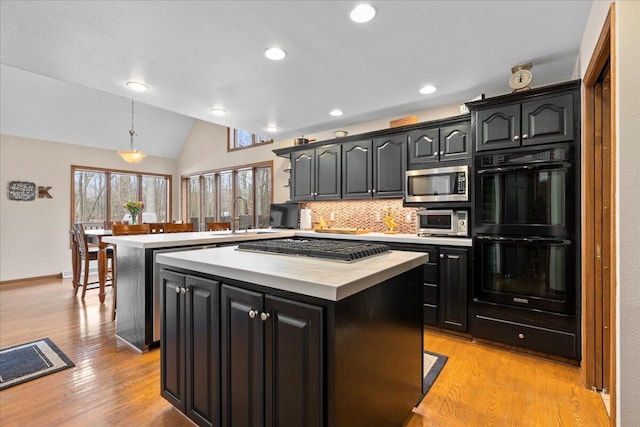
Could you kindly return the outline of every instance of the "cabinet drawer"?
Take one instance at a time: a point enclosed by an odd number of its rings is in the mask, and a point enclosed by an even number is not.
[[[510,345],[555,355],[574,359],[577,357],[576,352],[576,338],[575,334],[539,327],[524,324],[480,315],[476,315],[474,321],[474,336]]]
[[[437,323],[437,306],[428,304],[423,304],[423,320],[424,324],[429,325],[436,325]]]
[[[424,265],[424,282],[427,283],[436,284],[438,283],[438,279],[437,264],[431,263],[427,263],[425,264]],[[433,258],[435,261],[435,256]],[[430,254],[430,258],[431,260],[431,256]]]
[[[425,283],[423,287],[423,302],[427,304],[433,305],[437,305],[438,299],[438,285]]]

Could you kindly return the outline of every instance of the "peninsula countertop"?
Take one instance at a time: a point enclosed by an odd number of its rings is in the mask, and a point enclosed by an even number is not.
[[[338,301],[423,264],[429,259],[426,253],[393,251],[350,263],[309,257],[258,253],[237,250],[237,245],[217,248],[159,254],[156,259],[157,263],[172,267],[248,282],[272,288],[333,301]]]
[[[102,238],[106,243],[145,249],[154,249],[170,247],[189,246],[246,241],[263,239],[297,237],[352,240],[387,242],[433,245],[441,245],[471,247],[472,243],[472,238],[420,236],[414,234],[388,234],[376,232],[352,235],[348,234],[317,233],[311,230],[263,229],[256,230],[240,231],[233,233],[226,231],[188,232],[182,233],[164,233],[140,235],[112,236]]]

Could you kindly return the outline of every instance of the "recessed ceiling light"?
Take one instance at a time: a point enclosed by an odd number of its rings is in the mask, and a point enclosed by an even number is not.
[[[286,57],[286,53],[283,49],[275,47],[271,47],[271,48],[266,49],[264,53],[267,58],[273,60],[281,60]]]
[[[343,111],[342,111],[338,109],[335,109],[328,113],[332,116],[336,117],[341,116],[343,115]]]
[[[211,113],[217,116],[224,116],[228,113],[223,109],[218,108],[214,108],[210,110]]]
[[[353,9],[350,13],[350,17],[354,22],[359,23],[364,23],[368,22],[374,18],[376,13],[375,9],[371,6],[367,4],[360,4]]]
[[[148,90],[149,86],[146,84],[142,82],[136,81],[128,81],[126,84],[128,88],[137,92],[143,92]]]
[[[279,130],[277,126],[273,125],[270,125],[265,129],[269,132],[277,132]]]
[[[437,88],[435,86],[431,85],[427,85],[422,88],[421,88],[419,92],[422,94],[430,94],[436,92]]]

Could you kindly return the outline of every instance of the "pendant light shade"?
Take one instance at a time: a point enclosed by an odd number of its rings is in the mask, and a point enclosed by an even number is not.
[[[128,131],[130,136],[130,150],[119,150],[118,155],[122,157],[126,161],[133,164],[141,161],[146,155],[145,153],[138,150],[134,148],[133,139],[137,134],[134,129],[134,110],[133,99],[131,102],[132,119],[131,120],[131,129]]]

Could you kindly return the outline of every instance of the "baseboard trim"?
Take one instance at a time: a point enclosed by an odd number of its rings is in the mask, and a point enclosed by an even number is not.
[[[42,280],[46,280],[59,279],[64,278],[63,274],[62,273],[58,273],[58,274],[47,275],[41,276],[31,277],[16,279],[1,281],[0,282],[0,286],[22,282],[29,282]]]

